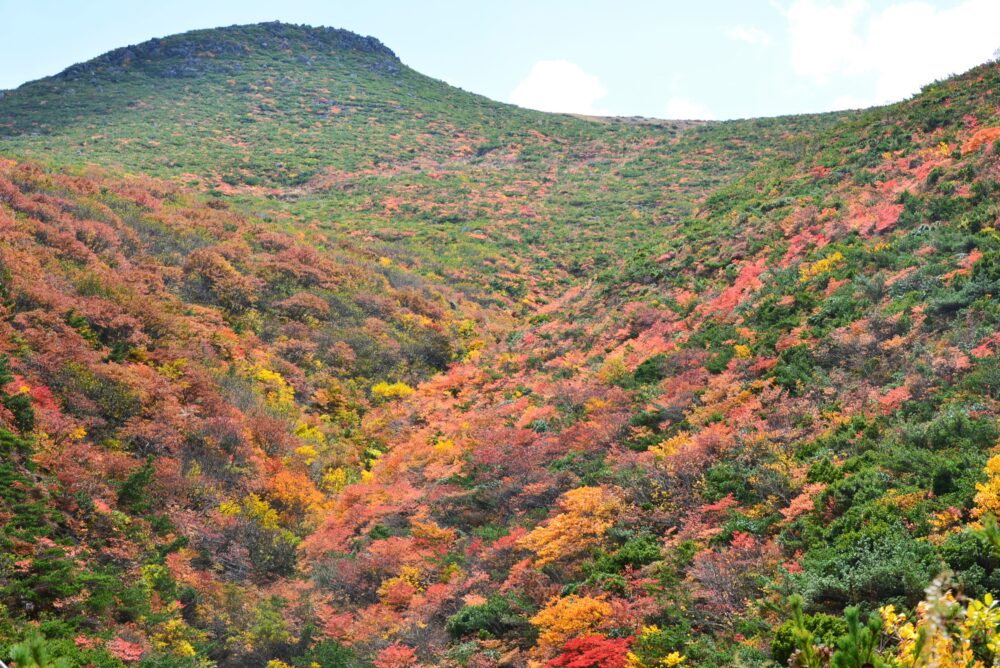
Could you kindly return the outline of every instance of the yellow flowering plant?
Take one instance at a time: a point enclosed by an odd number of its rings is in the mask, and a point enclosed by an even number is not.
[[[631,649],[626,657],[626,667],[631,668],[670,668],[687,665],[687,659],[681,652],[676,649],[679,639],[668,631],[660,628],[656,625],[643,626],[636,635]]]
[[[942,574],[927,588],[925,599],[918,604],[913,619],[893,605],[883,606],[862,625],[858,608],[848,608],[845,614],[848,632],[837,641],[835,650],[818,644],[802,622],[802,598],[792,597],[793,617],[796,621],[795,636],[797,648],[789,660],[789,665],[798,668],[942,668],[984,668],[1000,665],[1000,603],[989,593],[978,599],[963,599],[950,589],[948,574]]]

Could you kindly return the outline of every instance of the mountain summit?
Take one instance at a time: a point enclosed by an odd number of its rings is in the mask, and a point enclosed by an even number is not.
[[[229,74],[240,71],[242,61],[252,54],[261,53],[280,54],[293,57],[307,66],[318,59],[352,52],[370,57],[372,65],[392,71],[399,61],[393,52],[373,37],[364,37],[342,29],[289,24],[278,22],[267,22],[258,24],[192,31],[163,38],[155,38],[139,44],[119,48],[86,62],[74,65],[54,76],[58,79],[73,81],[87,78],[92,85],[112,80],[129,70],[139,70],[154,76],[166,78],[195,77],[211,72]]]

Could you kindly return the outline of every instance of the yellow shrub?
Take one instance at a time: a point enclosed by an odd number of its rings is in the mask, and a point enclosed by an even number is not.
[[[565,493],[560,499],[559,506],[563,512],[553,517],[543,526],[539,526],[519,541],[520,545],[534,552],[537,556],[536,562],[539,566],[576,555],[597,543],[612,524],[621,507],[620,501],[609,491],[600,487],[581,487]]]
[[[168,620],[161,625],[158,632],[152,635],[152,644],[158,649],[169,653],[177,657],[186,658],[195,657],[197,653],[190,640],[200,635],[186,624],[181,618],[176,617]]]
[[[690,442],[690,434],[685,431],[681,431],[674,436],[656,445],[649,448],[649,451],[658,457],[663,458],[671,456]]]
[[[989,479],[984,483],[976,483],[977,492],[974,499],[975,506],[974,513],[980,517],[990,514],[1000,516],[1000,455],[995,455],[988,462],[984,470],[989,475]]]
[[[415,391],[412,387],[403,382],[388,383],[383,381],[374,385],[371,390],[373,396],[383,400],[389,400],[403,398],[412,395]]]
[[[598,627],[612,612],[612,606],[604,600],[585,596],[570,595],[566,597],[553,599],[529,621],[539,629],[538,645],[549,648],[561,647],[567,640],[594,632]]]
[[[240,514],[242,510],[237,502],[229,500],[222,502],[219,506],[219,512],[223,515],[228,517]]]
[[[606,358],[597,374],[599,379],[608,384],[613,384],[621,381],[628,376],[629,372],[624,360],[621,356],[615,356]]]
[[[268,404],[274,408],[285,409],[294,406],[294,390],[278,372],[257,365],[253,370],[254,379],[264,386],[264,395]]]
[[[814,277],[830,272],[841,264],[844,258],[841,252],[837,251],[830,255],[811,264],[804,264],[800,266],[800,281],[805,282]]]
[[[348,483],[348,476],[346,470],[340,466],[336,468],[327,470],[324,475],[321,484],[322,488],[329,493],[339,493]]]
[[[274,510],[266,500],[262,499],[256,494],[251,493],[244,500],[244,509],[248,517],[257,521],[262,528],[273,530],[279,528],[279,517],[277,511]]]

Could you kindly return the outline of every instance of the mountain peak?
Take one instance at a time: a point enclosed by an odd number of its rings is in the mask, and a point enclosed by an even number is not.
[[[113,75],[137,69],[168,78],[196,77],[209,72],[226,72],[238,69],[240,60],[252,54],[269,51],[291,55],[306,64],[316,59],[332,55],[357,54],[393,71],[401,64],[396,55],[378,39],[331,27],[290,24],[274,21],[270,22],[194,30],[115,49],[88,61],[71,66],[55,76],[60,79],[74,79],[82,76]]]

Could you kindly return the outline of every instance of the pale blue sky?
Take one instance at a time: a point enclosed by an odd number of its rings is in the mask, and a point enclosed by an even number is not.
[[[272,20],[340,27],[379,38],[407,64],[421,72],[495,99],[550,110],[670,117],[729,118],[829,110],[895,100],[908,96],[923,84],[986,61],[1000,45],[1000,0],[602,0],[510,0],[483,2],[452,0],[284,0],[278,3],[253,0],[0,0],[0,89],[12,88],[120,46],[191,29]]]

